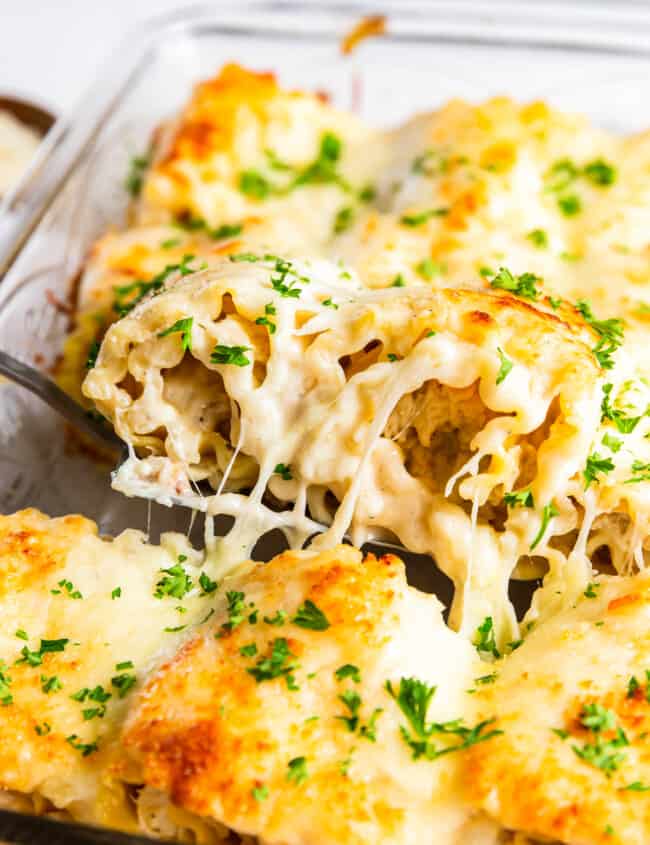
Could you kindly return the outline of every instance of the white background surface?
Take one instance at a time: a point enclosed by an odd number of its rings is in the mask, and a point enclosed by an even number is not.
[[[0,93],[23,95],[59,113],[71,109],[95,77],[99,67],[133,26],[150,17],[190,5],[190,0],[83,0],[0,0]]]

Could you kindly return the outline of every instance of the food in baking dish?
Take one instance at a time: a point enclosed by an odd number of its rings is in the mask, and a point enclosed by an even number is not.
[[[597,576],[570,607],[544,621],[504,657],[485,628],[477,646],[444,624],[438,599],[407,586],[403,565],[395,556],[365,558],[351,546],[280,554],[268,564],[240,563],[221,579],[209,556],[193,550],[183,535],[165,534],[159,546],[148,545],[142,532],[129,530],[113,540],[98,537],[95,524],[77,515],[51,520],[34,510],[0,518],[0,558],[3,663],[0,672],[0,786],[3,805],[191,842],[368,843],[422,842],[479,845],[529,842],[528,835],[554,841],[643,845],[650,833],[646,731],[650,710],[647,691],[648,576]]]
[[[95,244],[76,289],[75,320],[57,374],[65,388],[109,420],[131,451],[112,482],[120,491],[206,512],[206,550],[199,554],[175,536],[152,548],[135,532],[100,541],[81,517],[50,523],[34,513],[8,518],[10,572],[36,565],[51,541],[63,570],[53,586],[28,574],[14,609],[16,632],[7,634],[6,710],[25,736],[36,708],[53,706],[52,718],[29,738],[43,767],[19,768],[15,738],[8,738],[3,786],[15,796],[86,819],[198,841],[226,839],[230,830],[275,845],[374,842],[468,845],[557,840],[572,845],[645,842],[650,836],[646,767],[645,573],[650,513],[650,388],[646,376],[650,146],[646,135],[622,139],[540,103],[520,105],[502,97],[477,106],[457,101],[384,133],[332,108],[323,96],[284,91],[271,76],[231,66],[198,87],[183,112],[158,130],[147,155],[135,161],[127,183],[134,197],[126,229],[108,232]],[[348,536],[358,546],[373,538],[431,554],[455,584],[448,624],[437,601],[407,587],[399,560],[367,558],[340,543]],[[244,563],[261,533],[281,527],[293,549],[265,566]],[[29,660],[46,662],[80,688],[79,700],[50,699]],[[123,698],[108,682],[140,625],[146,633],[133,651],[142,669]],[[514,579],[540,579],[525,617],[518,619],[509,596]],[[138,580],[131,609],[103,588],[106,571]],[[70,663],[68,644],[106,641],[105,659]],[[18,619],[46,599],[51,611],[36,634]],[[215,514],[231,514],[235,525],[223,540],[210,534]],[[75,592],[98,601],[96,616],[77,615]],[[21,543],[43,550],[35,555],[10,551]],[[122,612],[129,614],[121,635],[102,626],[119,626]]]
[[[495,826],[462,799],[464,747],[494,739],[493,721],[473,722],[476,699],[466,692],[484,669],[473,646],[444,625],[438,600],[407,587],[402,563],[395,557],[375,558],[343,545],[328,552],[287,552],[266,565],[245,563],[235,574],[217,581],[215,569],[179,535],[164,535],[160,546],[147,545],[141,532],[128,531],[112,541],[98,538],[94,524],[79,516],[50,520],[33,510],[0,519],[1,610],[3,621],[0,740],[0,786],[16,800],[29,795],[35,807],[64,809],[73,818],[201,842],[221,842],[228,834],[213,821],[266,841],[344,843],[412,841],[467,842],[476,826],[494,834]],[[407,701],[432,723],[440,723],[420,753],[417,723],[409,725]],[[425,653],[411,647],[422,636],[432,645]],[[414,677],[421,685],[407,693],[403,678]],[[402,724],[414,734],[410,745],[401,734]],[[435,754],[436,766],[418,759]]]

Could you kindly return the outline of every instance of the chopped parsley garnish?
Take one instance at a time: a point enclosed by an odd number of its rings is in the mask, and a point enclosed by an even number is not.
[[[136,156],[131,158],[127,175],[124,186],[130,195],[135,198],[141,193],[143,185],[145,173],[151,162],[151,158],[149,154]]]
[[[255,801],[261,802],[267,799],[269,795],[269,791],[267,786],[261,785],[262,786],[255,787],[251,790],[251,794]]]
[[[243,229],[243,224],[240,223],[236,224],[223,224],[217,228],[209,231],[209,235],[212,239],[219,240],[232,237],[235,237],[241,233]]]
[[[579,170],[575,164],[568,158],[564,158],[555,162],[546,173],[546,189],[551,192],[561,192],[579,177]]]
[[[358,667],[352,664],[343,664],[334,673],[336,678],[340,681],[349,678],[356,683],[361,683],[361,678],[360,671]]]
[[[611,186],[616,180],[617,173],[615,168],[604,160],[600,158],[587,164],[583,170],[584,175],[595,185],[601,187]]]
[[[328,299],[323,300],[321,304],[327,307],[330,307],[334,309],[334,310],[338,310],[339,306],[339,305],[333,302],[331,298],[326,298]]]
[[[388,361],[393,362],[395,362],[399,360],[399,358],[397,354],[393,353],[388,353],[387,356]]]
[[[13,696],[10,689],[12,682],[11,678],[7,671],[7,667],[4,661],[0,659],[0,706],[8,706],[13,703]]]
[[[376,188],[370,184],[365,186],[359,191],[358,196],[359,201],[363,203],[369,203],[373,201],[376,197]]]
[[[597,598],[597,591],[601,586],[601,584],[597,582],[590,582],[587,587],[583,593],[584,597],[591,599]]]
[[[183,277],[196,271],[188,266],[195,259],[195,255],[187,254],[182,256],[180,263],[168,265],[158,274],[148,281],[139,279],[126,285],[114,287],[115,299],[112,308],[121,318],[128,313],[150,292],[159,292],[169,276],[178,271]]]
[[[166,329],[158,333],[157,337],[165,337],[175,333],[180,333],[181,337],[181,349],[191,351],[192,345],[192,337],[193,317],[183,318],[178,320],[172,325]]]
[[[350,187],[344,178],[338,173],[337,168],[342,150],[341,140],[331,132],[325,132],[321,138],[317,157],[309,164],[300,170],[278,158],[274,151],[266,151],[269,167],[276,172],[284,172],[292,175],[289,182],[282,185],[271,181],[257,170],[251,169],[241,172],[239,180],[239,191],[254,199],[263,200],[272,195],[286,195],[296,188],[310,184],[334,183],[344,190],[349,191]]]
[[[533,300],[537,300],[540,294],[536,286],[537,282],[542,281],[539,277],[532,273],[527,272],[515,277],[507,268],[501,267],[497,273],[490,281],[490,285],[492,288],[505,290],[527,299]]]
[[[157,582],[154,597],[161,599],[168,596],[174,598],[181,599],[190,592],[193,586],[192,580],[181,564],[187,559],[185,555],[180,555],[178,559],[178,563],[169,568],[159,570],[165,575]]]
[[[321,609],[311,600],[307,599],[298,609],[295,616],[291,620],[293,624],[303,628],[318,631],[322,631],[326,630],[330,627],[330,623]]]
[[[82,742],[76,734],[72,734],[65,738],[67,742],[76,750],[80,751],[83,757],[89,756],[91,754],[99,750],[96,742],[86,743]]]
[[[232,346],[217,344],[211,354],[210,361],[215,364],[222,364],[235,365],[241,367],[251,364],[251,360],[244,354],[252,348],[249,347],[236,345]]]
[[[571,745],[572,749],[577,756],[585,762],[604,772],[608,778],[619,768],[627,755],[618,749],[629,746],[629,742],[621,727],[616,725],[616,720],[614,712],[595,702],[584,706],[580,714],[579,720],[581,725],[593,733],[593,739],[581,746]],[[615,731],[614,739],[604,740],[601,735],[603,731]]]
[[[550,305],[553,310],[557,310],[559,308],[563,301],[561,298],[555,298],[548,294],[547,298]]]
[[[265,260],[270,259],[274,260],[274,264],[273,273],[270,279],[272,288],[282,296],[288,298],[299,298],[301,293],[301,288],[297,287],[298,282],[309,283],[309,279],[299,274],[295,269],[291,262],[281,258],[270,256],[265,256]]]
[[[72,599],[83,599],[81,592],[75,588],[72,582],[66,579],[63,579],[58,582],[58,586],[62,589],[54,589],[49,592],[54,595],[65,594]]]
[[[270,149],[265,149],[264,153],[267,158],[268,164],[272,169],[280,171],[289,171],[293,168],[289,164],[280,159],[274,150]]]
[[[406,283],[402,274],[400,272],[394,279],[391,285],[391,287],[405,287]]]
[[[272,641],[270,652],[267,656],[259,658],[255,666],[246,670],[258,683],[284,677],[289,689],[297,689],[293,673],[298,666],[285,638],[277,638]]]
[[[276,309],[272,302],[265,305],[265,315],[259,317],[254,321],[258,325],[266,325],[270,334],[274,334],[276,331],[276,325],[270,318],[270,316],[276,315]]]
[[[137,681],[136,674],[124,672],[111,678],[111,685],[117,690],[119,698],[124,698],[135,685]],[[116,665],[116,670],[119,671],[125,668],[133,668],[133,664],[129,662],[131,664],[121,663]]]
[[[247,612],[244,593],[237,591],[227,591],[226,594],[228,618],[228,622],[222,624],[221,629],[217,636],[218,637],[230,632],[240,625],[245,620]]]
[[[349,185],[337,171],[336,166],[339,162],[342,150],[342,144],[339,138],[331,132],[325,132],[321,138],[318,154],[316,159],[303,170],[298,173],[290,185],[288,190],[307,184],[337,183],[343,190],[349,190]]]
[[[386,681],[386,690],[395,701],[407,719],[410,727],[400,726],[400,732],[407,745],[411,748],[413,759],[424,758],[428,760],[434,760],[449,753],[459,751],[502,734],[500,730],[485,731],[496,719],[485,720],[471,728],[464,725],[461,718],[441,723],[427,721],[427,711],[437,688],[415,678],[401,678],[398,691],[394,689],[390,681]],[[454,735],[460,740],[454,745],[436,745],[432,739],[434,735]]]
[[[121,597],[122,593],[121,587],[117,586],[119,587],[114,588],[111,593],[111,599],[114,600]]]
[[[27,641],[29,639],[29,635],[23,629],[19,629],[15,631],[15,636],[20,639]]]
[[[473,642],[479,654],[488,655],[496,659],[501,656],[496,644],[493,617],[487,616],[481,624],[477,627],[475,637]]]
[[[582,203],[579,196],[572,194],[571,194],[558,198],[557,202],[560,209],[565,216],[576,216],[582,209]]]
[[[559,516],[559,512],[553,501],[552,501],[544,506],[542,512],[542,518],[539,530],[530,547],[531,552],[537,547],[543,538],[546,532],[552,518]]]
[[[518,491],[513,491],[505,494],[503,500],[506,505],[511,508],[520,507],[534,508],[534,501],[532,491],[529,489]]]
[[[38,736],[44,736],[50,733],[52,729],[50,724],[45,720],[41,725],[35,725],[34,729]]]
[[[360,717],[361,697],[355,690],[347,690],[337,697],[344,704],[348,711],[348,715],[340,715],[335,718],[345,723],[349,731],[353,733],[357,733],[362,737],[372,742],[376,742],[376,721],[384,709],[376,707],[367,723],[362,723]]]
[[[85,368],[89,370],[94,368],[96,364],[97,359],[100,348],[100,342],[95,338],[92,342],[88,352],[87,359],[85,364]]]
[[[92,689],[88,688],[82,688],[70,696],[71,699],[80,702],[84,702],[87,700],[95,702],[100,705],[98,707],[82,709],[82,713],[83,719],[87,721],[97,718],[103,718],[106,712],[106,702],[112,697],[112,693],[105,690],[100,684]]]
[[[474,683],[478,685],[487,685],[491,684],[495,682],[498,676],[498,672],[494,672],[487,675],[481,676],[474,679]]]
[[[286,779],[299,785],[308,779],[307,761],[304,756],[292,758],[288,763],[288,769]]]
[[[614,464],[611,458],[605,458],[596,451],[588,456],[583,474],[585,481],[585,489],[588,489],[591,483],[599,483],[599,475],[607,474],[614,469]]]
[[[271,183],[258,170],[249,169],[241,173],[239,179],[239,190],[245,195],[254,199],[261,200],[266,199],[273,190]]]
[[[333,227],[333,232],[336,234],[340,234],[347,230],[351,226],[354,221],[354,210],[351,206],[347,206],[340,209],[335,216]]]
[[[612,383],[608,383],[603,386],[603,399],[601,405],[601,421],[610,420],[615,424],[619,432],[623,434],[628,434],[632,432],[640,420],[641,416],[635,417],[628,417],[622,410],[615,408],[611,405],[611,392],[613,388]]]
[[[133,661],[124,661],[116,664],[114,668],[118,671],[121,671],[134,668]]]
[[[611,318],[604,320],[596,319],[588,302],[584,300],[579,300],[575,307],[592,329],[598,334],[600,339],[592,351],[598,362],[603,369],[612,369],[614,362],[611,356],[620,346],[623,340],[623,321],[617,318]]]
[[[448,208],[441,207],[441,208],[430,209],[414,214],[407,214],[400,217],[399,222],[403,225],[411,227],[416,227],[422,225],[435,217],[446,216],[449,212]]]
[[[56,675],[48,677],[42,674],[40,678],[41,684],[41,689],[44,694],[48,694],[59,691],[63,688],[63,686],[60,680]]]
[[[49,640],[41,639],[40,647],[38,651],[32,651],[26,646],[21,650],[22,658],[16,661],[17,664],[27,664],[31,666],[38,666],[42,664],[43,656],[47,653],[63,652],[69,641],[68,637],[55,640]]]
[[[441,275],[444,271],[444,265],[429,258],[425,258],[415,266],[415,270],[424,280],[431,281],[436,276]]]
[[[630,478],[624,481],[625,484],[637,483],[650,480],[650,463],[645,463],[636,459],[632,464],[631,468],[634,475]]]
[[[608,432],[603,436],[602,443],[610,449],[613,453],[617,453],[623,445],[623,441],[622,440],[611,435]]]
[[[643,792],[650,791],[650,786],[644,784],[640,781],[634,781],[621,788],[620,787],[620,791],[626,791]]]
[[[274,469],[274,473],[280,475],[284,481],[292,480],[293,477],[291,473],[291,469],[289,465],[282,463],[278,463]]]
[[[160,245],[162,249],[171,249],[179,246],[181,242],[181,238],[171,238],[161,241]]]
[[[162,632],[169,633],[177,633],[182,631],[188,626],[186,625],[178,625],[180,626],[170,627],[165,627]]]
[[[267,624],[274,626],[281,626],[285,624],[287,619],[287,614],[284,610],[278,609],[274,616],[264,616],[263,621]]]
[[[513,362],[507,358],[500,347],[496,349],[500,360],[500,366],[495,383],[498,385],[502,383],[511,371],[513,367]]]
[[[545,230],[537,228],[530,231],[526,236],[536,248],[543,249],[548,247],[548,236]]]
[[[631,676],[629,680],[628,680],[626,697],[629,699],[635,697],[637,692],[640,688],[639,680],[635,676]]]
[[[201,595],[208,595],[214,592],[218,589],[218,582],[211,580],[209,576],[204,572],[202,572],[199,577],[198,581],[202,591]]]
[[[254,642],[244,646],[239,649],[240,655],[244,657],[254,657],[257,653],[257,646]]]

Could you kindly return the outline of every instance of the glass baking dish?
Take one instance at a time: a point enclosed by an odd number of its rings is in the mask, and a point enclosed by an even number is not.
[[[500,93],[522,99],[544,98],[561,109],[586,113],[597,123],[624,132],[643,130],[648,120],[642,107],[650,88],[650,10],[641,3],[549,2],[449,2],[311,5],[285,2],[214,3],[156,20],[136,30],[116,52],[74,112],[52,129],[29,173],[0,209],[0,347],[47,371],[55,362],[69,325],[68,295],[93,240],[108,226],[122,224],[129,198],[122,185],[130,157],[146,148],[151,129],[183,105],[194,83],[215,73],[222,64],[231,60],[256,69],[275,71],[283,85],[326,91],[340,108],[355,108],[365,119],[382,126],[393,126],[419,110],[431,110],[452,96],[478,101]],[[189,530],[190,513],[126,498],[111,491],[109,471],[67,438],[60,418],[21,389],[5,383],[0,384],[0,513],[36,506],[53,516],[79,511],[99,522],[101,532],[115,534],[127,526],[150,530],[153,540],[161,530]],[[341,55],[340,40],[362,16],[385,14],[386,34],[363,41],[349,57]],[[411,583],[449,599],[451,586],[427,559],[406,555]],[[522,607],[535,584],[514,584],[513,589]],[[260,556],[269,556],[275,550],[267,544]]]
[[[365,119],[383,126],[395,125],[419,110],[430,110],[453,96],[476,101],[501,93],[521,99],[544,98],[559,108],[587,113],[594,121],[622,131],[641,130],[647,118],[640,106],[650,85],[650,11],[639,3],[547,2],[440,2],[417,4],[405,2],[316,6],[304,3],[250,2],[216,4],[182,11],[142,26],[116,51],[75,112],[54,127],[30,171],[0,213],[0,347],[46,370],[56,361],[68,324],[67,294],[94,238],[109,225],[121,225],[129,197],[122,186],[130,157],[144,149],[153,127],[184,104],[194,83],[215,73],[222,64],[231,60],[256,69],[275,71],[284,85],[326,91],[338,107],[357,109]],[[53,515],[80,511],[98,521],[102,531],[113,533],[127,526],[186,530],[190,514],[123,498],[110,491],[108,469],[69,445],[60,419],[22,390],[5,383],[0,388],[0,510],[7,512],[34,505]],[[350,56],[341,55],[341,38],[365,15],[386,15],[386,35],[364,40]]]

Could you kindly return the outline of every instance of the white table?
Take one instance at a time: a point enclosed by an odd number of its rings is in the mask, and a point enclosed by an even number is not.
[[[150,17],[188,5],[188,0],[73,0],[0,0],[0,93],[21,95],[42,105],[59,114],[70,109],[92,81],[100,65],[134,25]]]

